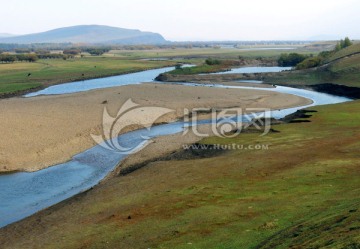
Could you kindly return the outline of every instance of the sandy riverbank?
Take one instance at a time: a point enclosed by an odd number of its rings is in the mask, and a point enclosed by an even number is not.
[[[212,107],[219,108],[238,106],[239,107],[264,107],[277,109],[308,104],[310,100],[286,94],[249,89],[219,89],[203,87],[192,87],[176,85],[152,84],[142,84],[105,89],[68,95],[52,96],[44,96],[32,98],[16,98],[0,100],[0,112],[2,116],[0,123],[1,138],[0,143],[0,172],[17,170],[34,171],[68,160],[74,155],[96,145],[89,134],[101,134],[103,109],[106,106],[110,114],[115,116],[122,104],[130,98],[136,103],[142,106],[154,106],[170,108],[175,111],[159,119],[158,122],[171,122],[183,116],[183,107],[192,108],[199,107],[208,108]],[[135,123],[150,120],[153,113],[129,116],[129,123]]]

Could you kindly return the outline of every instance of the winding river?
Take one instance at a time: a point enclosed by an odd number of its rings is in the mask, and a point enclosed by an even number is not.
[[[232,74],[249,73],[264,73],[279,72],[283,71],[290,70],[293,68],[291,67],[243,67],[239,68],[235,68],[228,71],[223,72],[209,73],[212,74]]]
[[[110,173],[128,155],[118,153],[105,149],[102,146],[98,145],[73,157],[70,161],[32,173],[22,172],[0,175],[0,227],[3,227],[14,222],[18,221],[52,205],[56,204],[77,194],[87,190],[96,185]],[[151,70],[138,73],[70,83],[53,86],[37,92],[26,95],[26,97],[32,97],[40,95],[62,94],[86,91],[96,89],[133,84],[138,84],[142,82],[151,82],[158,74],[166,72],[173,69],[173,67]],[[188,125],[186,122],[176,122],[152,127],[150,130],[146,129],[136,130],[122,135],[117,138],[124,147],[131,147],[140,143],[146,144],[145,136],[149,140],[156,137],[179,133]],[[310,106],[339,103],[349,101],[350,99],[327,94],[320,93],[308,90],[277,86],[276,88],[255,88],[258,89],[293,94],[313,100],[313,104],[309,105]],[[276,118],[280,118],[285,116],[307,106],[302,107],[290,108],[272,112],[272,116]],[[182,84],[197,87],[241,88],[245,89],[249,87],[216,85],[202,85],[190,83],[180,83]],[[265,68],[258,67],[250,69],[254,72],[264,72]],[[206,124],[211,123],[211,120],[204,120],[199,124]],[[283,70],[283,68],[279,68],[276,70]]]

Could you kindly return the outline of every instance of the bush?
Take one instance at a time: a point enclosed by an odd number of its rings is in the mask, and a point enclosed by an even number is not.
[[[64,51],[63,49],[63,54],[70,55],[77,55],[81,53],[81,50],[77,49],[65,49]]]
[[[16,61],[23,61],[34,62],[38,60],[38,56],[35,54],[17,54],[13,55],[7,54],[1,54],[0,57],[0,62],[5,63],[12,63]]]
[[[317,56],[318,57],[313,57],[305,59],[305,60],[300,63],[296,65],[296,68],[297,70],[311,68],[319,66],[321,63],[321,58]]]
[[[39,59],[62,59],[68,57],[67,55],[60,54],[56,54],[46,53],[44,54],[39,54],[37,55]]]
[[[205,60],[205,63],[208,65],[220,65],[221,63],[221,61],[216,59],[209,58]]]
[[[14,55],[4,54],[0,54],[0,62],[5,63],[12,63],[16,61],[17,59],[18,58]]]
[[[291,53],[289,54],[281,54],[280,59],[279,57],[278,62],[279,66],[283,66],[286,67],[291,66],[295,66],[301,62],[308,58],[308,56],[299,54],[297,53]]]
[[[182,64],[176,64],[175,67],[176,70],[181,70],[182,68]]]
[[[98,56],[110,51],[110,48],[87,48],[89,49],[85,49],[84,51],[90,53],[92,55]]]

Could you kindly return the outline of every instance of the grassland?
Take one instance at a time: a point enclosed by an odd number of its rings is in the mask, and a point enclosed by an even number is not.
[[[339,51],[333,55],[331,57],[327,58],[325,62],[328,63],[345,57],[348,56],[360,53],[360,43],[359,43],[343,49]]]
[[[183,58],[190,59],[214,57],[221,59],[238,59],[240,56],[246,58],[254,58],[258,57],[273,58],[277,58],[281,53],[296,52],[304,54],[317,53],[318,51],[313,51],[304,49],[300,49],[296,48],[293,50],[280,50],[282,49],[274,50],[264,50],[262,49],[256,50],[256,48],[248,49],[225,48],[221,49],[211,48],[207,48],[181,49],[177,48],[175,49],[169,49],[147,50],[113,50],[108,53],[107,56],[112,57],[116,56],[117,57],[138,59],[153,58]]]
[[[360,87],[360,44],[354,44],[354,45],[337,52],[325,60],[320,67],[303,70],[296,70],[278,73],[267,73],[254,75],[248,74],[241,77],[234,75],[233,80],[246,79],[262,80],[266,83],[276,84],[297,85],[312,85],[324,83],[332,83],[355,87]],[[250,57],[243,56],[239,58],[246,58],[244,61],[238,60],[238,66],[255,65],[271,65],[271,61],[276,63],[277,56],[278,56],[285,51],[245,51],[245,53],[250,53]],[[221,71],[230,67],[234,67],[235,65],[226,66],[218,65],[212,66],[204,65],[202,61],[198,58],[196,62],[200,66],[189,69],[176,70],[171,73],[176,76],[189,75],[193,75],[201,73],[207,73],[217,71]],[[191,80],[189,77],[170,77],[170,81],[180,81]],[[229,61],[236,62],[234,55],[226,57],[226,54],[220,54],[223,56],[216,57],[214,53],[215,58],[225,58]],[[261,59],[256,57],[257,53],[263,53],[264,56]],[[210,80],[206,77],[197,77],[193,80],[199,79]],[[303,52],[309,54],[311,50],[305,50],[304,48]],[[150,56],[144,52],[143,52],[142,56]],[[209,49],[207,55],[207,56],[211,55]],[[298,52],[301,50],[290,51],[293,52]],[[231,49],[232,53],[237,50]],[[218,80],[214,78],[213,80]]]
[[[152,61],[128,60],[115,57],[114,58],[104,57],[85,57],[83,58],[79,58],[67,60],[58,59],[40,60],[34,63],[26,63],[26,62],[6,64],[0,64],[0,94],[9,93],[31,89],[32,88],[45,86],[67,82],[92,78],[96,78],[132,72],[154,68],[157,68],[175,64],[175,62],[163,61]]]
[[[212,57],[222,59],[234,59],[238,60],[239,56],[246,59],[255,59],[259,57],[275,60],[280,54],[290,50],[252,50],[230,49],[199,48],[191,49],[178,49],[138,50],[113,50],[103,56],[95,57],[87,55],[82,58],[77,58],[68,60],[56,59],[40,60],[34,63],[23,63],[0,64],[0,95],[9,94],[61,83],[86,79],[104,77],[154,68],[162,67],[170,65],[174,65],[178,62],[201,64],[204,62],[204,58]],[[312,52],[305,50],[299,52],[308,54]],[[206,68],[202,68],[207,72],[213,69]],[[163,60],[150,60],[155,58],[160,58]],[[200,73],[205,71],[199,70]]]
[[[317,107],[309,122],[278,125],[273,127],[277,132],[264,136],[252,133],[242,134],[232,139],[209,138],[202,141],[203,144],[269,145],[269,150],[233,150],[211,158],[168,161],[158,161],[128,175],[112,179],[96,189],[41,213],[22,222],[0,230],[0,243],[5,248],[29,248],[33,247],[50,248],[359,248],[360,244],[360,197],[359,179],[360,175],[360,159],[358,155],[360,148],[360,135],[358,131],[360,120],[360,101],[349,103]]]
[[[303,70],[299,70],[285,73],[276,74],[265,77],[265,82],[279,83],[284,84],[309,85],[313,84],[326,83],[334,83],[349,86],[356,87],[360,87],[360,44],[357,44],[341,50],[336,53],[330,57],[325,61],[326,64],[314,69]]]

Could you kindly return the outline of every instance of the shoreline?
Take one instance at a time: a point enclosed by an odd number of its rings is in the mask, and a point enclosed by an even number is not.
[[[161,82],[179,82],[177,83],[186,82],[202,83],[206,82],[209,84],[220,84],[237,82],[243,80],[254,80],[265,81],[258,85],[274,85],[271,82],[271,77],[275,75],[285,73],[281,72],[279,73],[254,73],[232,74],[228,74],[196,75],[173,75],[165,73],[158,76],[157,80]],[[317,92],[325,93],[349,98],[354,99],[360,99],[360,88],[343,85],[335,83],[321,82],[322,83],[310,84],[296,84],[276,83],[276,85],[296,88],[303,89],[310,89]],[[286,82],[286,78],[281,81]]]
[[[42,96],[35,98],[14,98],[0,101],[0,108],[9,118],[1,123],[4,135],[4,143],[0,144],[0,148],[4,156],[0,163],[1,172],[17,171],[28,172],[35,171],[65,162],[74,156],[96,145],[89,135],[94,134],[99,134],[101,130],[102,111],[105,106],[110,110],[110,114],[114,115],[120,106],[130,97],[143,106],[166,106],[173,109],[174,113],[166,117],[159,119],[157,123],[168,123],[180,119],[183,115],[183,108],[215,108],[219,109],[231,106],[248,107],[268,107],[275,110],[290,107],[296,107],[308,104],[310,100],[292,95],[253,89],[222,89],[206,88],[150,83],[89,91],[75,94],[51,96]],[[14,136],[10,136],[9,130],[20,135]],[[142,120],[134,116],[134,123]],[[166,96],[163,101],[159,101],[159,96]],[[14,157],[20,153],[25,156],[19,158]],[[130,127],[126,132],[135,129]],[[109,103],[101,104],[105,100]],[[15,140],[20,138],[22,142]],[[31,143],[27,145],[24,141]],[[19,122],[20,117],[23,122]]]
[[[52,86],[64,84],[69,83],[79,82],[87,80],[100,79],[102,78],[113,77],[129,74],[137,73],[146,71],[151,70],[160,69],[168,67],[172,67],[176,65],[170,65],[158,67],[151,67],[146,69],[136,70],[132,70],[125,72],[121,73],[117,73],[107,74],[91,77],[84,76],[83,78],[63,81],[59,80],[58,82],[51,84],[46,83],[40,86],[34,88],[8,93],[0,93],[0,100],[3,99],[8,99],[16,97],[23,97],[23,95],[36,92],[47,88]]]
[[[203,194],[196,201],[201,198],[206,198],[209,194],[213,194],[213,189],[220,188],[225,197],[232,185],[228,186],[223,184],[224,177],[234,183],[233,171],[239,172],[239,166],[247,170],[243,177],[238,179],[248,179],[251,175],[260,183],[259,191],[263,191],[263,182],[273,175],[277,176],[280,169],[287,171],[292,169],[278,156],[269,155],[271,165],[260,169],[263,174],[259,175],[258,168],[253,169],[253,164],[247,165],[238,164],[232,165],[230,160],[225,169],[216,164],[206,165],[211,160],[205,159],[199,160],[196,168],[192,162],[183,161],[171,163],[158,161],[120,178],[113,178],[90,190],[85,191],[22,220],[4,227],[0,229],[3,236],[4,247],[11,248],[15,245],[19,247],[28,247],[32,245],[41,245],[45,247],[53,244],[53,240],[62,239],[70,242],[66,244],[78,247],[90,245],[89,240],[89,234],[81,233],[80,237],[72,237],[73,232],[92,226],[94,232],[90,236],[97,235],[96,226],[100,225],[109,230],[102,230],[100,237],[93,241],[99,245],[107,240],[108,231],[113,231],[115,226],[120,231],[128,231],[124,245],[131,245],[137,240],[142,247],[149,247],[149,239],[154,238],[154,233],[146,233],[144,239],[140,240],[144,235],[133,237],[133,226],[140,232],[142,227],[136,224],[142,224],[146,227],[155,219],[172,221],[183,214],[175,205],[179,200],[178,196],[185,197],[181,211],[203,211],[202,207],[206,205],[214,205],[213,199],[217,202],[219,197],[218,193],[205,203],[201,205],[194,205],[194,196],[196,199],[198,193]],[[302,156],[295,154],[301,152],[301,148],[309,148],[310,141],[297,150],[297,146],[287,150],[296,149],[291,155],[298,157],[300,165]],[[169,231],[173,231],[173,226],[167,226],[161,231],[156,230],[156,234],[162,234],[166,240]],[[264,223],[260,221],[253,226],[254,231]],[[118,236],[119,240],[109,240],[118,244],[125,236]],[[252,203],[248,205],[247,198],[243,208],[254,207]],[[283,152],[281,147],[275,150],[276,155]],[[188,227],[184,226],[175,231],[183,231]],[[172,204],[171,208],[162,204],[167,202]],[[209,180],[213,180],[214,185],[208,186]],[[318,176],[313,176],[314,182],[318,182]],[[10,240],[6,240],[6,236],[14,235]],[[325,143],[321,143],[322,148],[327,148]],[[319,173],[315,170],[310,172],[314,174]],[[243,216],[244,220],[248,220],[248,216]],[[310,153],[304,158],[311,158]],[[304,165],[304,172],[309,171]],[[45,241],[43,236],[50,236]],[[256,154],[250,158],[257,159]],[[269,199],[265,192],[264,198]],[[281,184],[279,190],[284,190]],[[288,202],[286,195],[284,203]],[[308,212],[308,206],[303,208]],[[283,181],[281,174],[278,178]],[[284,132],[285,136],[292,136]],[[318,191],[315,185],[313,190]],[[321,109],[320,114],[326,109]],[[338,168],[342,171],[341,164]],[[295,192],[293,198],[297,198]],[[236,188],[233,192],[238,193]],[[189,193],[190,189],[195,191]],[[218,162],[224,159],[219,158]],[[288,209],[284,209],[285,214]],[[153,224],[155,229],[157,224]],[[283,128],[279,128],[282,132]],[[77,224],[74,228],[73,224]]]
[[[117,177],[131,177],[132,174],[140,170],[149,166],[153,163],[175,160],[198,159],[204,159],[211,158],[213,153],[215,153],[213,156],[223,155],[228,150],[214,151],[203,156],[199,156],[198,154],[193,154],[193,158],[189,158],[181,157],[187,150],[179,144],[185,144],[190,145],[197,144],[201,139],[191,132],[187,135],[186,142],[180,140],[181,134],[176,134],[158,137],[153,140],[150,145],[133,154],[128,156],[121,162],[103,179],[99,183],[92,187],[53,205],[52,205],[18,221],[9,224],[0,228],[0,230],[3,230],[18,224],[22,224],[37,218],[35,217],[42,217],[48,215],[57,210],[66,206],[77,203],[80,200],[95,189],[99,190],[113,179]],[[281,120],[286,124],[291,123],[291,121],[301,117],[301,114],[307,113],[307,111],[300,111],[298,115],[294,114],[288,115]],[[203,125],[201,129],[202,132],[210,132],[210,125]],[[160,151],[164,144],[170,145],[169,143],[176,146],[168,147],[166,151]],[[308,112],[312,112],[310,109]]]

